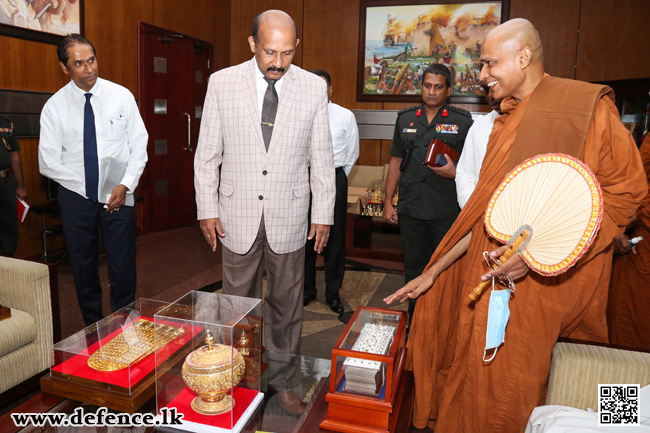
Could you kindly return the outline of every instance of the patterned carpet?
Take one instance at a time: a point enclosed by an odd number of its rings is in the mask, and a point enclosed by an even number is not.
[[[325,301],[324,289],[325,285],[324,272],[320,271],[317,274],[317,287],[321,288],[318,293],[317,299],[305,307],[301,346],[301,354],[323,358],[330,358],[332,349],[345,328],[345,324],[340,321],[335,313],[331,311]],[[356,270],[348,270],[345,274],[343,285],[340,291],[340,296],[347,312],[353,312],[358,306],[388,307],[382,299],[404,285],[404,274]],[[407,310],[407,304],[393,305],[391,309]]]
[[[301,344],[301,355],[330,359],[332,349],[345,328],[345,324],[340,320],[336,313],[332,312],[325,301],[325,285],[323,269],[318,269],[316,282],[319,289],[316,300],[311,302],[304,310]],[[382,299],[403,286],[404,282],[403,272],[385,272],[369,270],[346,270],[343,284],[340,293],[345,309],[347,317],[359,306],[388,307]],[[202,288],[201,290],[221,292],[220,282]],[[393,305],[390,309],[406,311],[408,303]],[[267,283],[264,279],[264,292]]]

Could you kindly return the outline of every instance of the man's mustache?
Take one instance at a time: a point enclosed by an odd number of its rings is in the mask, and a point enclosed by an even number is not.
[[[278,68],[274,66],[271,66],[267,68],[267,71],[282,72],[286,71],[285,70],[285,68],[283,67]]]

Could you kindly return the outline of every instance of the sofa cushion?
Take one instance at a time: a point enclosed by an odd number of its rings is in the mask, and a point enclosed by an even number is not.
[[[384,173],[385,169],[384,166],[376,166],[354,165],[348,177],[348,185],[352,187],[360,187],[367,188],[370,182],[374,180],[384,180]]]
[[[546,404],[569,406],[581,409],[598,409],[598,384],[638,384],[642,387],[650,384],[650,353],[646,353],[617,349],[595,345],[567,343],[557,343],[554,348],[548,384]]]
[[[12,309],[10,318],[0,321],[0,357],[1,357],[21,347],[34,341],[36,337],[37,333],[36,323],[31,315],[25,312],[16,309]]]

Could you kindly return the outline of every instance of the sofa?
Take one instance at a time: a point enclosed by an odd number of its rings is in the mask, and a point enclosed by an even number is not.
[[[4,257],[0,257],[0,305],[11,308],[11,317],[0,321],[0,394],[50,367],[50,349],[53,343],[52,314],[49,271],[46,264]]]
[[[602,432],[623,431],[631,433],[650,433],[650,386],[650,353],[618,349],[596,344],[586,344],[559,342],[554,349],[549,377],[546,404],[535,408],[532,412],[526,426],[525,433],[553,433]],[[603,398],[604,408],[599,407],[599,385],[639,385],[641,391],[635,396],[629,396],[632,400],[628,401],[628,395],[610,394]],[[638,425],[616,425],[624,420],[633,422],[638,421]],[[627,391],[630,387],[619,387]],[[633,399],[638,406],[634,409]]]
[[[650,353],[619,349],[599,345],[558,342],[554,348],[549,378],[546,405],[561,405],[586,410],[590,408],[594,410],[598,409],[598,384],[638,384],[642,387],[650,383]]]

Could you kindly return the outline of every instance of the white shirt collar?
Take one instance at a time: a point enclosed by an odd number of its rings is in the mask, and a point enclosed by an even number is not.
[[[255,58],[253,60],[255,67],[254,66],[257,86],[260,87],[266,91],[268,84],[262,72],[259,67]],[[284,77],[287,72],[286,70],[282,77],[276,81],[274,86],[279,98]]]
[[[98,77],[96,82],[93,86],[89,91],[86,91],[77,86],[71,79],[71,83],[70,81],[72,91],[77,95],[84,98],[85,100],[85,95],[86,93],[90,93],[94,96],[100,96],[100,86],[101,78]]]
[[[268,86],[268,85],[262,72],[259,67],[255,58],[253,58],[253,62],[255,71],[255,77],[256,91],[258,102],[258,113],[261,120],[262,111],[264,95]],[[287,71],[286,70],[282,77],[276,81],[274,86],[278,97],[279,101],[281,97],[281,91],[283,80],[286,75]]]

